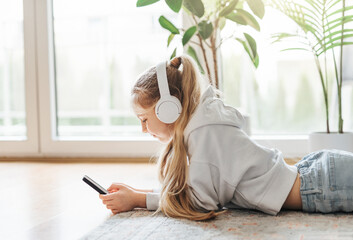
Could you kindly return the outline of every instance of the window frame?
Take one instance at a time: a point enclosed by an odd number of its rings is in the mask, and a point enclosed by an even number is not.
[[[35,0],[23,0],[23,13],[24,59],[24,73],[25,95],[26,128],[27,135],[26,140],[22,140],[19,138],[14,137],[13,139],[9,140],[0,141],[0,154],[4,156],[17,156],[23,154],[30,155],[39,153],[38,134],[38,104],[37,80],[36,71],[36,43],[35,28],[36,30],[35,21]]]

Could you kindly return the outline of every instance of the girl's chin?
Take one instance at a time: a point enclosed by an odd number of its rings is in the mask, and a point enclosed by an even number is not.
[[[163,143],[167,143],[171,140],[169,139],[163,138],[156,136],[158,137],[156,137],[159,142]]]
[[[156,137],[159,142],[165,143],[166,141],[166,140],[160,137]]]

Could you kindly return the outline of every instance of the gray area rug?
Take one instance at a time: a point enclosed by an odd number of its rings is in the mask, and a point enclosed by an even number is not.
[[[134,240],[141,239],[244,239],[296,239],[300,240],[307,239],[326,239],[330,240],[335,239],[353,239],[353,214],[342,213],[328,214],[305,213],[294,211],[282,211],[276,216],[271,216],[260,212],[248,210],[230,210],[213,220],[196,222],[187,220],[169,218],[160,213],[156,215],[152,216],[152,212],[145,210],[138,210],[119,214],[113,216],[81,239],[83,240],[124,239]]]

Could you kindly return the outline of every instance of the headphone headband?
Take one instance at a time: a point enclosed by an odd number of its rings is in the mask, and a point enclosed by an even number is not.
[[[163,61],[156,66],[157,75],[158,85],[161,97],[162,98],[167,97],[165,96],[170,96],[170,94],[168,82],[166,68],[166,63],[167,62]]]

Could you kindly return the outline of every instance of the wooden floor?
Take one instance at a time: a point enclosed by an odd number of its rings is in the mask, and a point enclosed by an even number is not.
[[[22,162],[0,162],[0,238],[5,240],[12,239],[54,240],[61,239],[65,240],[78,239],[111,216],[111,212],[106,209],[99,198],[97,193],[81,180],[84,174],[88,175],[104,187],[109,187],[112,182],[122,182],[138,188],[152,188],[158,184],[155,164],[139,163],[126,164],[118,163],[46,163],[34,162],[30,163]]]
[[[109,187],[112,182],[122,182],[137,188],[150,188],[158,186],[156,166],[152,164],[140,163],[125,164],[121,163],[53,163],[31,162],[0,162],[0,239],[11,239],[56,240],[60,239],[64,240],[77,239],[90,231],[111,216],[111,212],[107,210],[99,198],[97,193],[81,180],[84,175],[88,175],[104,187]],[[298,160],[287,160],[288,163],[292,164]]]

